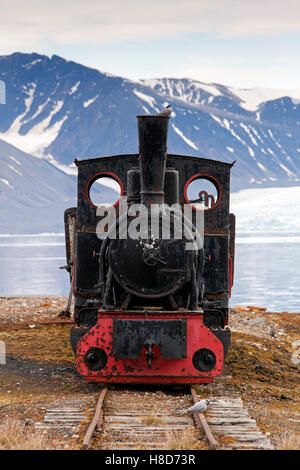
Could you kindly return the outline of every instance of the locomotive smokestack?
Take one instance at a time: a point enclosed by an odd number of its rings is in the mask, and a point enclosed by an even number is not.
[[[148,206],[152,204],[160,204],[164,202],[164,190],[165,164],[167,156],[167,141],[169,118],[168,116],[137,116],[138,122],[139,148],[139,153],[141,176],[141,203]]]

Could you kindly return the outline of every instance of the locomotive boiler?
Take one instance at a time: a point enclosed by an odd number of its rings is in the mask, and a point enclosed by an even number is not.
[[[167,142],[169,117],[158,115],[137,116],[138,127],[139,153],[81,160],[75,160],[78,170],[78,207],[65,210],[66,245],[68,268],[72,282],[75,303],[74,316],[76,326],[71,329],[71,342],[76,358],[78,371],[90,382],[141,383],[207,383],[222,372],[224,361],[230,342],[230,331],[228,327],[228,303],[233,282],[235,218],[229,211],[230,179],[231,164],[204,158],[167,154]],[[91,197],[92,185],[108,178],[120,187],[120,194],[114,204],[98,207]],[[109,188],[104,185],[97,185],[100,192]]]

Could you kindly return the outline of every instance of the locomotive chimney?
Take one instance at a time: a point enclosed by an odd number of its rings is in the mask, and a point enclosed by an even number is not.
[[[141,180],[141,203],[147,206],[154,204],[160,204],[164,202],[164,190],[165,166],[167,155],[167,141],[169,117],[163,116],[137,116],[138,122],[139,148],[139,153]]]

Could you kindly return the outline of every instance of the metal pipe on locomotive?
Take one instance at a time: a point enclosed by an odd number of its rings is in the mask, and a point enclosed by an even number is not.
[[[233,278],[234,254],[234,217],[229,211],[230,164],[209,159],[167,154],[167,143],[169,116],[138,116],[139,154],[114,156],[75,161],[78,168],[78,206],[65,211],[67,259],[72,275],[75,301],[74,318],[77,326],[71,329],[71,341],[76,358],[78,372],[91,382],[144,383],[207,383],[222,372],[224,361],[230,340],[230,331],[228,327],[228,304]],[[106,214],[115,211],[112,226],[101,225],[103,233],[99,234],[99,212],[90,197],[90,186],[102,176],[109,176],[120,184],[121,194],[117,203],[106,209]],[[187,186],[195,180],[211,182],[216,189],[217,197],[211,199],[210,207],[201,206],[202,190],[198,205],[188,199]],[[202,235],[196,223],[198,212],[202,214],[204,228]],[[185,215],[184,206],[190,210],[191,218]],[[192,239],[194,248],[186,249]],[[133,235],[129,232],[132,226],[136,229]],[[73,244],[71,234],[75,234]],[[169,230],[166,237],[166,226]]]

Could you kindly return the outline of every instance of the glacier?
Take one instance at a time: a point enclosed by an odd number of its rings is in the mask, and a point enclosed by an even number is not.
[[[275,237],[286,234],[300,233],[300,186],[284,188],[273,188],[247,189],[238,191],[231,194],[230,211],[236,215],[236,229],[238,235],[245,233],[256,233],[269,235],[275,232]]]

